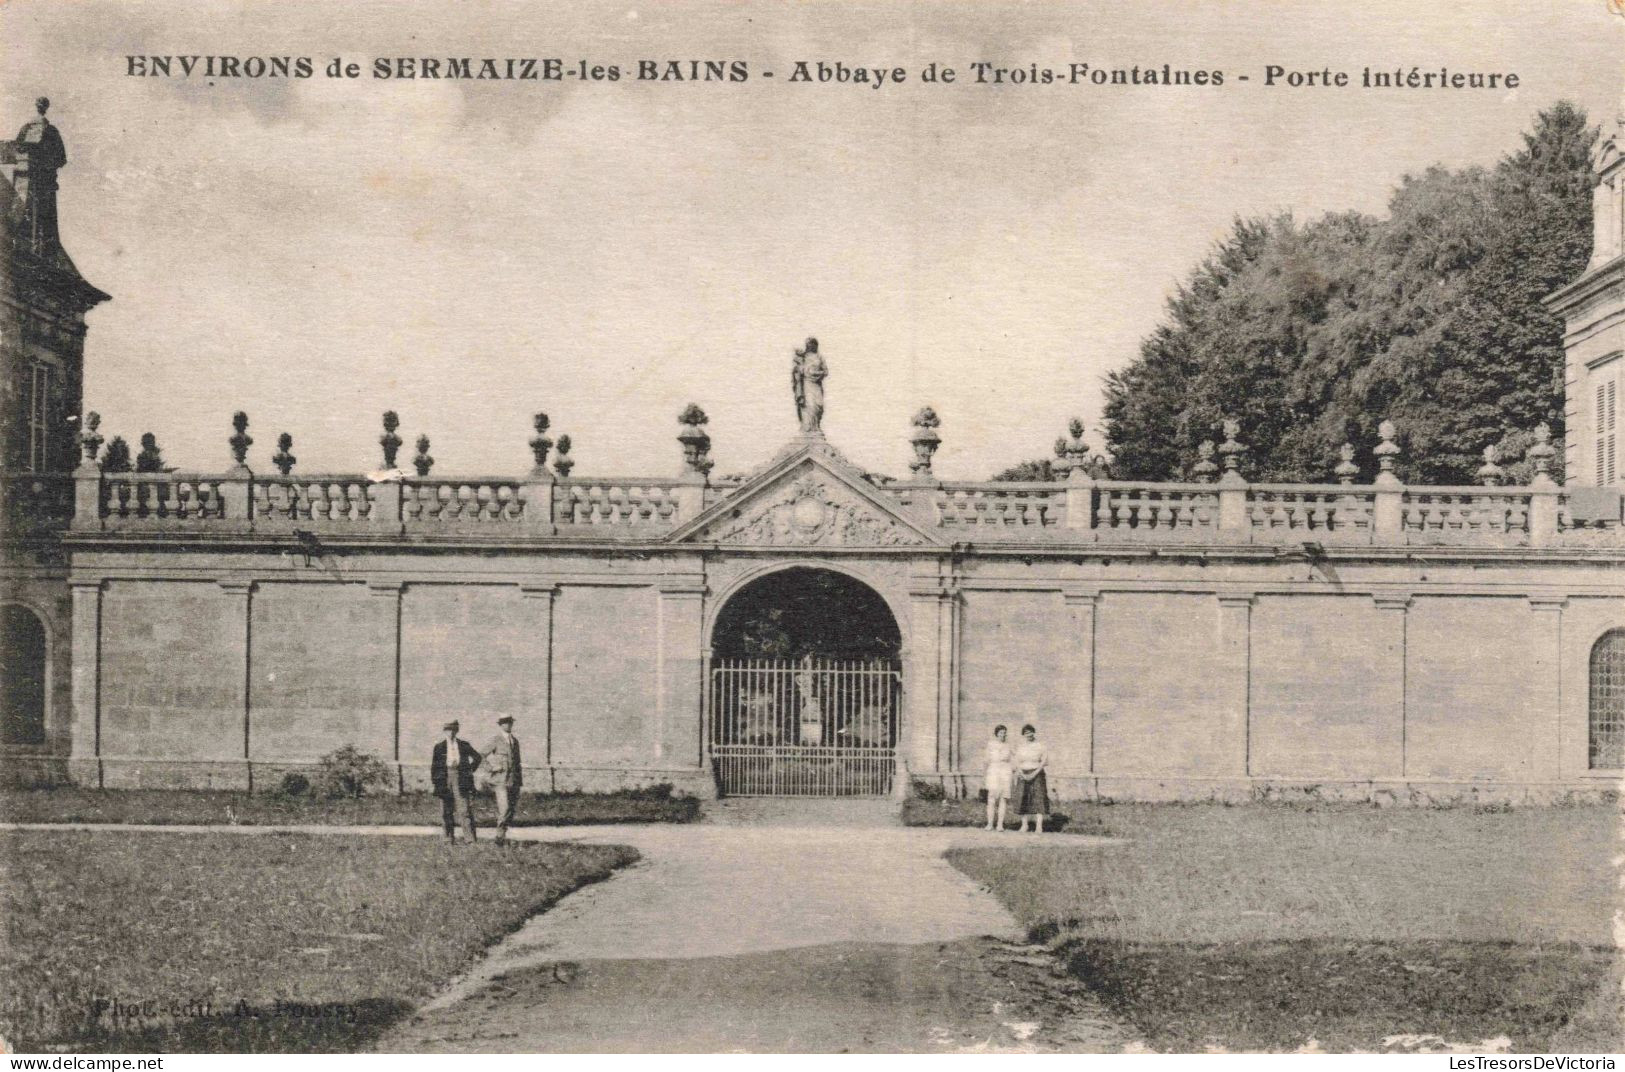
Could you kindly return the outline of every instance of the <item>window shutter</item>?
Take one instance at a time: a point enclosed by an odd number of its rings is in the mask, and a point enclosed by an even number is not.
[[[1617,405],[1618,381],[1617,377],[1606,384],[1607,411],[1605,427],[1606,431],[1607,476],[1604,483],[1610,485],[1614,484],[1618,475],[1619,458],[1617,434]]]
[[[1594,483],[1599,486],[1607,485],[1607,436],[1605,424],[1606,408],[1606,392],[1604,384],[1598,383],[1595,389],[1595,413],[1593,426],[1595,461]]]

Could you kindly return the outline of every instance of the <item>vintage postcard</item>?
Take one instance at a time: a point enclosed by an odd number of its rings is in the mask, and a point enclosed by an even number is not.
[[[621,0],[545,3],[13,0],[0,6],[0,904],[0,1049],[9,1054],[1011,1053],[1556,1054],[1565,1068],[1609,1068],[1622,1040],[1618,843],[1625,718],[1625,8],[1618,0],[1298,2]]]

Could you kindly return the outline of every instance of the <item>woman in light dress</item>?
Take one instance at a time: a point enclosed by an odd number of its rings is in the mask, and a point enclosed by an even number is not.
[[[1008,732],[1004,725],[997,725],[994,730],[992,739],[988,743],[985,777],[987,830],[1003,830],[1005,826],[1005,812],[1010,799],[1014,772],[1012,746],[1007,742]]]
[[[1044,820],[1049,808],[1046,777],[1047,749],[1037,739],[1035,727],[1029,724],[1022,726],[1021,734],[1023,739],[1014,749],[1013,761],[1016,769],[1015,780],[1015,808],[1020,818],[1020,832],[1026,832],[1030,818],[1036,821],[1036,832],[1042,833]]]

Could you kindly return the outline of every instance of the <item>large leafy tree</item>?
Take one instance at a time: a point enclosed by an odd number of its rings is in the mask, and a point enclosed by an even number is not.
[[[1561,102],[1540,115],[1521,148],[1491,168],[1431,169],[1396,188],[1384,220],[1338,213],[1304,224],[1285,216],[1240,221],[1171,297],[1164,321],[1144,340],[1137,358],[1107,377],[1105,415],[1117,475],[1132,479],[1178,479],[1225,415],[1240,419],[1249,453],[1249,476],[1275,480],[1326,480],[1341,442],[1354,441],[1368,467],[1377,424],[1391,417],[1401,429],[1406,454],[1400,473],[1407,479],[1441,483],[1470,482],[1484,446],[1499,442],[1515,461],[1542,420],[1562,434],[1562,327],[1540,300],[1579,274],[1589,256],[1593,130],[1577,107]]]

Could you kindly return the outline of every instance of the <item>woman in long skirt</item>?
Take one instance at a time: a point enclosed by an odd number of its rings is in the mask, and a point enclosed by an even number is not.
[[[984,783],[986,788],[986,830],[1003,830],[1005,826],[1005,814],[1011,797],[1013,777],[1013,750],[1007,740],[1008,732],[1004,725],[995,726],[993,737],[988,743]]]
[[[1029,819],[1036,821],[1036,832],[1042,833],[1045,818],[1049,810],[1046,773],[1047,749],[1037,739],[1035,727],[1028,723],[1021,728],[1023,741],[1016,746],[1013,757],[1016,770],[1015,793],[1015,806],[1020,818],[1020,832],[1027,832]]]

